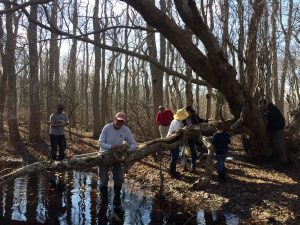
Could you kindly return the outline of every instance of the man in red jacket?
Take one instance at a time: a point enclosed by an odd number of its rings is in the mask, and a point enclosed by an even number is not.
[[[156,116],[156,121],[159,126],[159,129],[161,138],[162,138],[166,137],[169,129],[170,123],[172,122],[173,118],[173,112],[169,109],[165,109],[165,107],[163,106],[159,106],[159,111]]]

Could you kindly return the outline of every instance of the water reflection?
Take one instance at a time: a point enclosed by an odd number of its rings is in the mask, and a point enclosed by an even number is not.
[[[30,178],[25,177],[14,180],[12,189],[8,184],[4,184],[1,188],[0,192],[1,196],[0,200],[1,204],[0,213],[0,224],[16,224],[20,223],[33,225],[38,224],[81,225],[92,225],[96,224],[100,225],[125,224],[147,224],[151,225],[160,224],[196,224],[200,225],[217,224],[226,224],[235,225],[239,224],[239,218],[232,214],[225,214],[221,212],[209,212],[205,211],[191,212],[187,212],[180,209],[180,207],[165,200],[154,199],[141,192],[132,191],[131,188],[124,186],[120,198],[115,198],[111,185],[109,189],[109,203],[105,205],[101,203],[99,192],[99,182],[95,174],[76,171],[71,172],[57,173],[48,173]]]

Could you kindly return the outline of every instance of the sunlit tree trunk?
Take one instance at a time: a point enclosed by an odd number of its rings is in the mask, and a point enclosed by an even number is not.
[[[237,0],[238,4],[238,13],[239,29],[238,48],[238,57],[239,79],[241,84],[244,85],[245,85],[245,81],[244,66],[244,45],[245,41],[244,34],[244,8],[243,1],[241,0]]]
[[[271,59],[272,65],[271,69],[272,73],[272,79],[273,93],[275,104],[278,105],[279,101],[278,73],[278,66],[277,47],[277,27],[278,9],[279,5],[278,0],[274,0],[272,6],[271,25],[272,30],[271,37],[271,44],[270,42],[271,50]]]
[[[150,64],[151,78],[152,82],[152,86],[153,106],[153,118],[155,114],[156,115],[159,105],[163,105],[163,72],[156,67],[154,65]],[[146,26],[153,31],[149,33],[147,40],[147,43],[149,51],[149,56],[152,58],[157,59],[157,50],[154,29],[149,26]],[[153,126],[154,132],[158,138],[159,131],[158,133],[158,128],[157,126]]]
[[[293,0],[289,0],[289,9],[287,25],[287,31],[283,32],[285,33],[285,45],[284,56],[283,67],[282,72],[280,89],[279,102],[279,108],[283,114],[284,112],[284,104],[286,80],[287,74],[290,51],[290,44],[291,40],[292,32],[293,6]]]

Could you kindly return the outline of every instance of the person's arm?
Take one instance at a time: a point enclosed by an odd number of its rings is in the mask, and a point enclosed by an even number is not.
[[[127,150],[131,151],[135,150],[137,148],[137,144],[136,141],[135,141],[133,136],[129,128],[127,130],[127,135],[126,139],[129,144],[129,149]]]
[[[100,148],[104,149],[108,149],[107,150],[112,148],[112,145],[108,143],[106,143],[107,138],[108,134],[108,130],[109,131],[107,126],[105,126],[102,131],[100,135],[99,140]]]

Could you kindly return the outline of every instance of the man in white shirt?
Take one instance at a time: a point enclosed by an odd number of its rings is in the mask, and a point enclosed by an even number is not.
[[[118,112],[114,118],[114,122],[106,125],[103,129],[99,139],[100,147],[100,153],[107,151],[113,151],[122,146],[123,142],[126,141],[129,143],[129,151],[136,150],[137,144],[129,128],[124,124],[126,121],[126,114],[123,112]],[[99,165],[100,186],[101,198],[104,203],[108,203],[108,189],[107,187],[109,178],[108,173],[110,169],[110,166],[104,165]],[[113,174],[114,186],[115,198],[120,198],[120,193],[124,179],[124,174],[123,167],[121,163],[114,164],[111,169]]]
[[[64,152],[66,147],[66,143],[64,127],[69,124],[69,120],[68,117],[64,111],[64,107],[61,103],[57,106],[57,110],[55,113],[51,114],[49,122],[50,126],[50,134],[51,154],[51,159],[56,160],[57,158],[57,146],[59,146],[59,160],[63,160],[65,158],[65,154]]]

